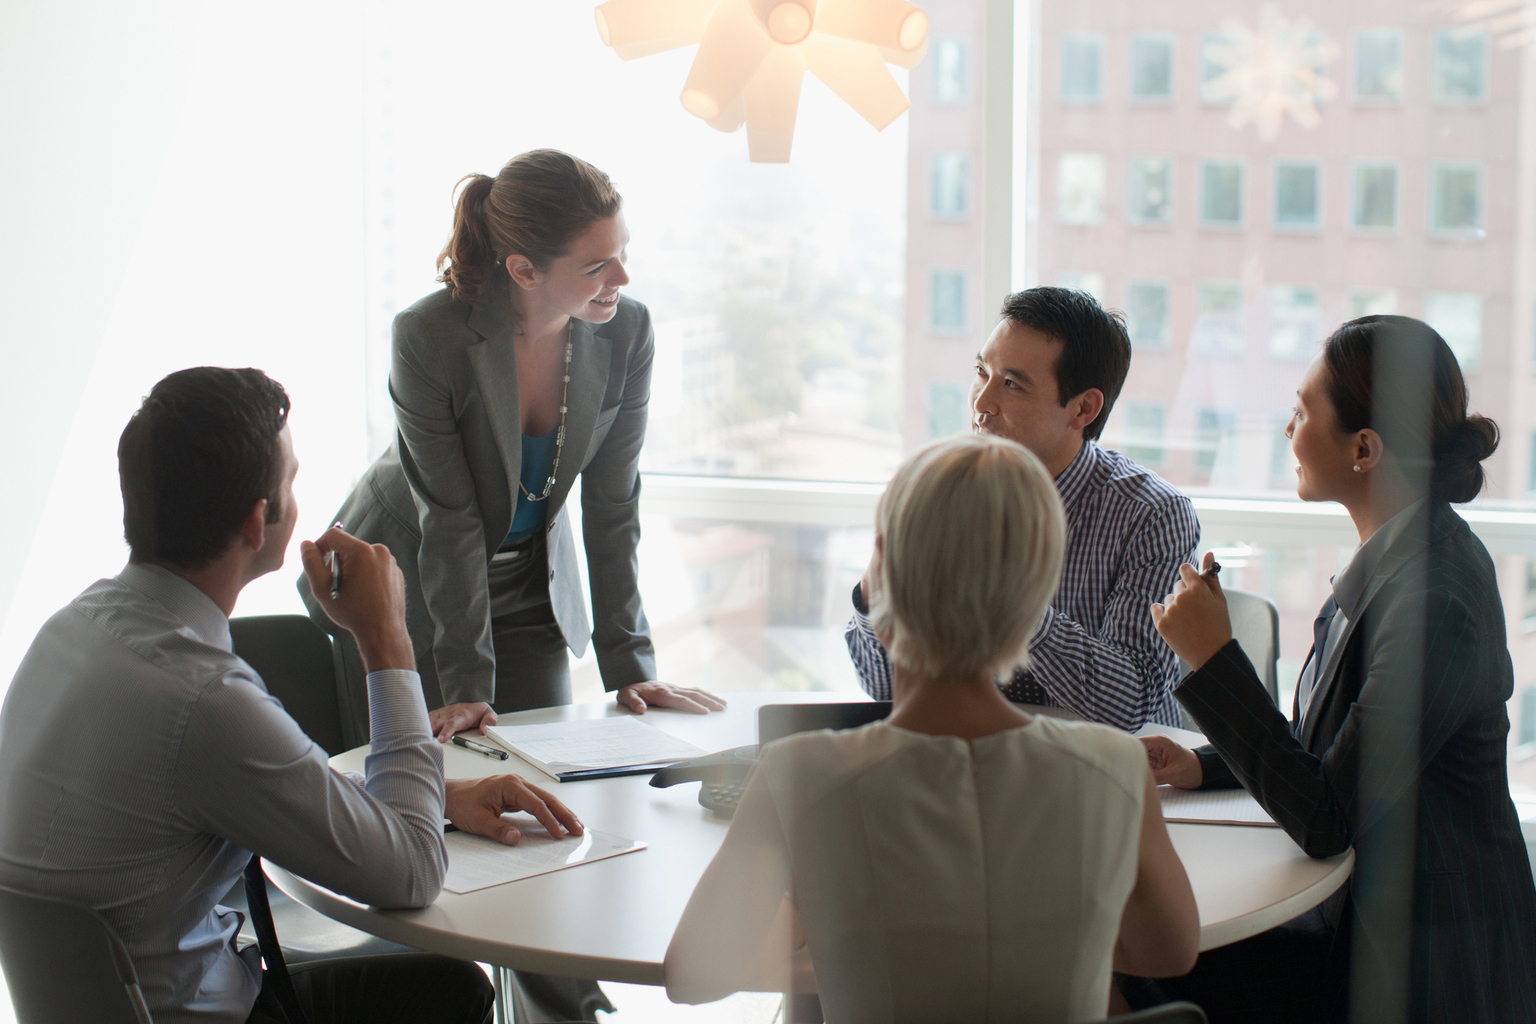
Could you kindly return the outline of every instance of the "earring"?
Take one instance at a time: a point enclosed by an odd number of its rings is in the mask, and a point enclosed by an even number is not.
[[[1357,464],[1352,467],[1355,473],[1362,473],[1363,471],[1362,467]]]

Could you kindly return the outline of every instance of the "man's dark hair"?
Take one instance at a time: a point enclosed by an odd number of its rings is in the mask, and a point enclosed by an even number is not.
[[[266,522],[276,522],[283,514],[280,498],[285,467],[280,439],[291,404],[283,387],[259,370],[200,367],[175,372],[158,382],[123,431],[118,448],[120,481],[124,507],[124,528],[132,562],[149,562],[196,568],[213,561],[228,549],[257,500],[267,500]]]
[[[1098,439],[1128,374],[1132,348],[1122,314],[1105,310],[1094,298],[1084,292],[1060,287],[1037,287],[1010,294],[1003,303],[1001,316],[1014,324],[1034,329],[1064,344],[1055,369],[1061,406],[1091,388],[1097,388],[1104,396],[1103,410],[1084,430],[1085,438]]]

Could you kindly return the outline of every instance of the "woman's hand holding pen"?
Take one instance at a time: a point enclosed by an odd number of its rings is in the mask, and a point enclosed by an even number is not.
[[[1173,592],[1160,603],[1151,604],[1151,614],[1155,625],[1165,641],[1192,669],[1200,668],[1232,639],[1230,620],[1224,595],[1217,574],[1220,568],[1208,552],[1203,561],[1203,571],[1197,572],[1192,565],[1180,565],[1180,575]]]
[[[547,791],[528,784],[518,775],[499,775],[476,780],[446,779],[446,816],[461,831],[488,837],[507,845],[517,845],[522,835],[515,826],[501,817],[504,812],[524,811],[533,814],[553,839],[563,839],[566,833],[577,836],[584,834],[584,826],[569,808]]]
[[[405,623],[404,579],[389,549],[381,544],[369,544],[334,526],[314,541],[301,542],[302,564],[314,599],[335,623],[348,630],[356,639],[366,670],[401,669],[415,670],[414,654]],[[346,584],[333,589],[333,563]]]

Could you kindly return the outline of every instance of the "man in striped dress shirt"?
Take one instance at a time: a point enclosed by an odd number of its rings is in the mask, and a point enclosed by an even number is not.
[[[1171,692],[1178,680],[1178,659],[1157,634],[1147,608],[1171,591],[1180,565],[1192,558],[1201,530],[1190,500],[1151,471],[1097,442],[1128,372],[1132,349],[1122,320],[1083,292],[1044,286],[1011,294],[1004,302],[1001,319],[977,357],[970,397],[973,428],[1012,439],[1032,451],[1054,476],[1067,518],[1067,547],[1060,587],[1030,645],[1031,667],[1004,684],[1005,693],[1016,702],[1064,707],[1090,720],[1133,731],[1148,722],[1179,726],[1182,718]],[[864,689],[876,699],[890,699],[891,673],[888,657],[867,618],[873,578],[868,572],[853,593],[855,611],[846,631],[847,644]]]

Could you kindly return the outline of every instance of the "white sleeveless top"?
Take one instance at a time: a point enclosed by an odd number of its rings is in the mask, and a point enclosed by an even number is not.
[[[780,864],[801,917],[828,1024],[900,1024],[1091,1021],[1106,1016],[1113,946],[1136,875],[1147,762],[1140,742],[1110,727],[1038,717],[1028,725],[976,740],[916,733],[883,723],[843,733],[819,732],[790,737],[767,747],[719,856],[755,861],[749,877],[727,869],[711,889],[714,865],[697,891],[675,939],[689,945],[685,930],[696,929],[704,955],[726,956],[733,922],[757,921],[782,898],[768,882]]]

